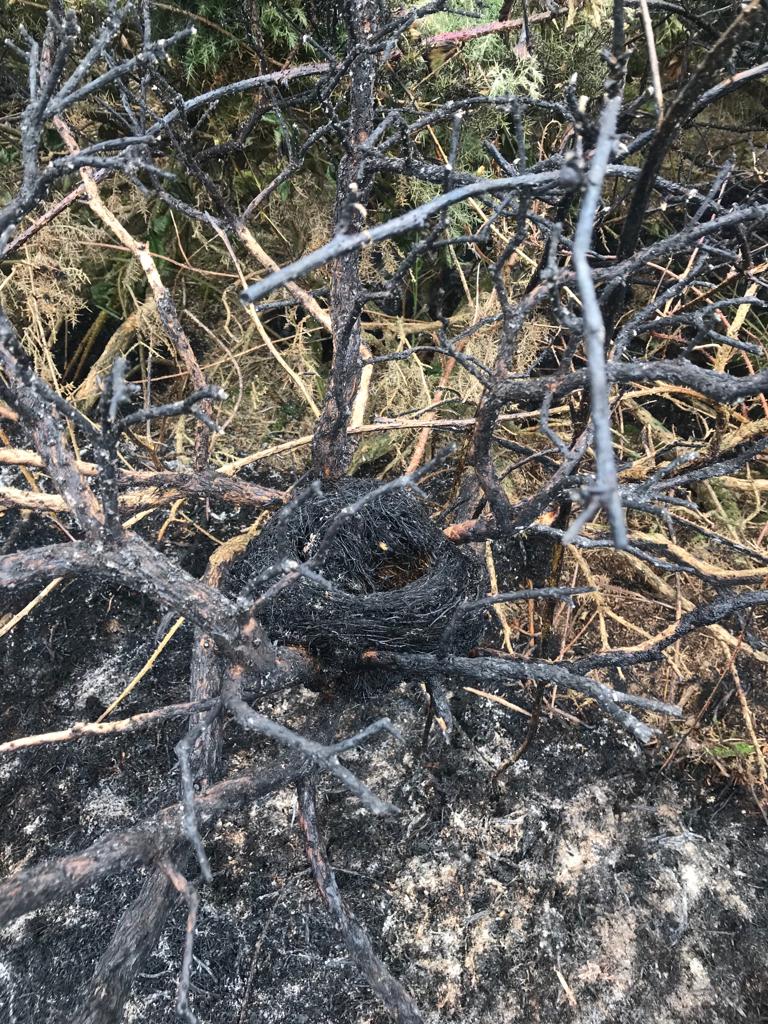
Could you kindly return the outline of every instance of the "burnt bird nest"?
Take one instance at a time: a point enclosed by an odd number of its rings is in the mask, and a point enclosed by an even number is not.
[[[269,592],[288,564],[312,562],[312,577],[301,576],[259,605],[257,614],[273,641],[306,646],[313,654],[336,665],[358,662],[362,653],[371,650],[404,653],[464,653],[477,643],[484,625],[483,611],[461,607],[481,594],[486,580],[483,566],[452,544],[430,517],[426,503],[416,495],[399,487],[360,502],[378,486],[376,482],[348,479],[331,488],[319,489],[274,516],[233,567],[227,587],[249,599]],[[350,506],[360,506],[350,515]]]

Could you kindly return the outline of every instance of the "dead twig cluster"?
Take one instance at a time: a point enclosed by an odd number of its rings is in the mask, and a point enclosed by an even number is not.
[[[755,610],[768,603],[768,560],[753,537],[715,532],[701,517],[694,493],[726,478],[763,493],[768,382],[763,345],[742,329],[748,312],[763,312],[767,203],[728,198],[734,167],[721,167],[710,187],[675,183],[661,176],[670,147],[698,116],[765,71],[739,68],[739,48],[765,16],[760,0],[750,0],[724,29],[674,96],[662,96],[655,50],[652,61],[656,117],[650,128],[639,97],[628,98],[624,4],[616,0],[603,99],[589,109],[570,82],[562,102],[507,95],[453,98],[424,111],[406,100],[384,105],[382,83],[403,58],[401,39],[417,20],[446,7],[440,0],[389,15],[377,0],[342,0],[343,41],[329,42],[324,62],[289,67],[184,98],[162,64],[192,29],[155,41],[147,2],[137,29],[129,9],[115,0],[87,43],[74,13],[54,0],[42,40],[23,30],[11,49],[26,71],[27,94],[20,118],[19,187],[0,213],[0,258],[9,259],[75,201],[82,200],[139,265],[166,338],[189,387],[180,400],[142,403],[127,358],[117,358],[104,376],[93,418],[37,371],[10,317],[0,312],[0,414],[14,423],[0,463],[43,476],[49,489],[3,486],[0,506],[60,517],[69,540],[0,554],[0,589],[9,596],[63,579],[108,580],[150,599],[195,628],[189,699],[118,720],[11,738],[0,745],[0,756],[39,746],[99,740],[177,719],[189,720],[178,746],[179,801],[70,855],[27,868],[0,882],[0,925],[140,864],[152,869],[95,968],[78,1022],[118,1020],[140,962],[154,947],[175,894],[188,906],[176,1011],[194,1022],[193,951],[202,886],[211,882],[206,829],[224,812],[295,785],[312,874],[356,966],[396,1021],[422,1020],[413,998],[391,974],[341,897],[317,819],[317,779],[328,774],[373,815],[399,811],[343,763],[346,752],[398,730],[385,716],[346,737],[317,723],[297,732],[257,708],[266,695],[306,684],[333,689],[341,668],[426,684],[443,735],[450,734],[451,712],[443,683],[506,694],[536,683],[530,744],[548,687],[584,696],[644,747],[660,743],[659,719],[682,717],[674,701],[629,692],[630,668],[658,662],[686,637],[706,629],[724,643],[765,656],[761,640],[747,632]],[[313,434],[289,445],[312,444],[312,481],[292,492],[239,479],[237,473],[281,446],[215,468],[210,459],[224,391],[209,382],[156,258],[113,212],[99,185],[115,173],[219,239],[243,284],[241,298],[260,337],[317,419]],[[603,598],[583,557],[615,551],[650,578],[694,579],[712,594],[695,605],[678,600],[675,621],[643,641],[572,654],[554,644],[555,607],[592,602],[604,632]],[[223,545],[200,580],[124,522],[125,515],[190,498],[278,511],[242,564],[240,586],[221,587],[224,572],[246,541]],[[266,116],[285,122],[296,81],[323,116],[300,145],[291,140],[282,170],[245,203],[216,176],[199,128],[227,98],[252,93],[262,97],[229,148],[241,151]],[[326,145],[338,148],[332,237],[280,267],[251,227],[268,199]],[[378,343],[375,326],[401,298],[418,260],[452,258],[465,288],[473,267],[487,279],[492,304],[469,323],[453,321],[439,292],[430,323],[396,351]],[[275,310],[314,318],[333,343],[327,386],[319,405],[263,324]],[[376,374],[399,362],[441,370],[433,402],[408,416],[363,424]],[[406,472],[372,488],[345,482],[365,431],[421,430]],[[485,565],[477,561],[478,544],[541,538],[560,553],[537,585],[499,593],[490,547]],[[126,455],[135,432],[186,418],[195,422],[192,466],[132,469]],[[221,747],[225,723],[270,742],[279,752],[273,768],[232,775]],[[484,140],[489,172],[472,174],[460,160],[467,124],[479,111],[504,117],[506,143]],[[526,34],[566,12],[559,9],[428,37],[427,50],[523,27]],[[545,603],[544,625],[527,650],[514,650],[502,605]],[[428,186],[438,193],[391,218],[378,217],[383,186],[397,179]],[[93,142],[73,126],[83,104],[99,99],[122,130]],[[479,397],[471,416],[442,415],[456,372],[469,378]],[[670,431],[651,414],[648,396],[707,422],[706,430]],[[426,488],[447,469],[453,481],[441,529],[429,520]],[[545,115],[560,123],[562,144],[542,154],[530,146],[530,122]],[[725,568],[688,550],[696,531],[740,559]],[[532,359],[522,360],[524,334],[535,316],[547,320],[547,339]],[[483,614],[498,608],[506,650],[481,646]],[[175,188],[175,174],[193,182],[206,203],[194,205]],[[55,130],[67,152],[44,159],[44,132]],[[572,549],[578,570],[569,586],[563,582],[562,546]],[[236,246],[266,272],[247,284]],[[509,481],[524,468],[536,485],[519,495]],[[471,346],[480,334],[493,336],[492,355],[481,358]],[[429,452],[440,431],[457,435],[459,446]],[[42,211],[54,183],[69,188],[65,197]],[[640,4],[650,53],[652,9]],[[521,440],[508,427],[522,420],[534,425]],[[624,419],[639,422],[636,443],[622,427]],[[530,265],[524,280],[515,275],[523,256]]]

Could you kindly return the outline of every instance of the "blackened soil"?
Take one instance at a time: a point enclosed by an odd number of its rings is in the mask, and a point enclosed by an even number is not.
[[[524,734],[527,719],[460,691],[454,695],[457,732],[447,748],[434,739],[424,757],[420,750],[424,711],[421,695],[391,679],[391,687],[347,707],[341,727],[346,733],[382,714],[389,714],[405,733],[404,747],[389,739],[349,755],[347,763],[402,810],[396,819],[375,819],[358,808],[335,783],[321,782],[321,811],[342,892],[389,967],[413,992],[428,1022],[579,1024],[755,1024],[768,1018],[768,845],[761,817],[735,791],[721,794],[690,776],[664,776],[632,742],[582,708],[582,726],[561,717],[548,717],[530,754],[494,782],[495,769],[509,758]],[[388,1020],[354,969],[308,877],[292,791],[223,819],[205,836],[216,879],[204,889],[193,975],[193,1002],[201,1024],[379,1024]],[[0,873],[4,876],[49,856],[74,852],[107,831],[129,825],[176,798],[174,746],[184,727],[176,722],[140,735],[40,748],[0,760]],[[121,592],[74,583],[59,588],[2,643],[1,740],[92,719],[119,693],[153,648],[160,617],[149,605]],[[140,872],[121,876],[20,919],[0,934],[0,1022],[12,1024],[71,1021],[96,961],[143,878]],[[186,911],[176,905],[157,949],[142,968],[124,1019],[149,1024],[172,1022]],[[125,715],[187,697],[188,637],[182,632],[124,706]],[[232,769],[268,761],[274,751],[228,727],[224,759]],[[320,698],[301,693],[279,696],[266,711],[297,726]],[[525,707],[527,695],[506,694]]]

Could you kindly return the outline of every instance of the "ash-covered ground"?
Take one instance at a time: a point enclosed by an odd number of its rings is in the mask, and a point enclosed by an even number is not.
[[[456,727],[449,746],[434,735],[424,753],[425,694],[393,677],[389,688],[359,689],[333,699],[344,707],[338,732],[346,735],[386,713],[403,730],[404,744],[387,737],[347,756],[347,764],[402,811],[396,818],[373,818],[331,779],[320,779],[320,813],[342,894],[394,974],[412,991],[428,1024],[560,1024],[755,1024],[768,1019],[768,841],[764,822],[749,795],[676,761],[669,772],[584,702],[577,708],[561,696],[525,757],[496,779],[526,733],[528,718],[456,688],[453,699]],[[215,874],[213,886],[203,888],[191,994],[200,1024],[385,1024],[387,1016],[357,974],[309,875],[291,789],[264,803],[231,813],[204,837]],[[180,720],[144,733],[37,748],[0,760],[0,876],[47,858],[77,851],[106,832],[132,824],[178,798],[175,744],[186,726]],[[0,644],[3,695],[0,740],[97,718],[156,646],[160,613],[124,591],[66,582]],[[0,933],[0,1020],[5,1024],[72,1022],[96,962],[145,875],[137,870],[21,918]],[[156,950],[141,968],[124,1020],[144,1024],[172,1023],[187,909],[178,901]],[[189,636],[182,631],[120,711],[123,716],[188,698]],[[230,772],[273,762],[280,752],[230,723],[225,730],[224,762]],[[259,709],[296,728],[304,726],[327,697],[296,690],[271,699]],[[531,697],[524,691],[505,695],[524,708]]]

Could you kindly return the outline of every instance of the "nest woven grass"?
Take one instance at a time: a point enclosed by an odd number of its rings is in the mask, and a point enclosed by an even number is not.
[[[322,659],[343,663],[358,660],[363,652],[373,650],[401,653],[456,653],[468,651],[478,641],[484,622],[482,611],[459,609],[463,602],[476,599],[484,590],[485,568],[448,541],[431,519],[424,501],[401,488],[373,498],[341,526],[316,569],[330,585],[303,577],[268,600],[258,614],[273,641],[300,644]],[[233,568],[228,589],[249,588],[249,594],[263,593],[272,582],[267,571],[287,558],[302,563],[313,556],[329,525],[340,512],[379,486],[377,482],[348,479],[275,515]]]

